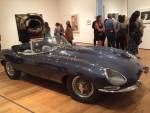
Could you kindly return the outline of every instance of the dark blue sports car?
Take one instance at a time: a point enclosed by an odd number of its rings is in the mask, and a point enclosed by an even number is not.
[[[18,79],[22,72],[39,77],[61,83],[66,84],[69,93],[71,97],[81,102],[88,103],[92,103],[96,101],[98,97],[98,92],[111,93],[118,93],[129,92],[134,90],[138,88],[137,84],[143,72],[147,72],[148,68],[144,68],[144,66],[140,63],[136,57],[126,52],[116,49],[112,48],[100,47],[91,47],[71,46],[66,40],[62,38],[61,44],[57,44],[53,39],[38,39],[33,40],[28,43],[24,43],[20,45],[12,46],[11,50],[3,50],[1,53],[1,62],[4,67],[7,74],[10,79]],[[31,26],[34,27],[36,26]]]

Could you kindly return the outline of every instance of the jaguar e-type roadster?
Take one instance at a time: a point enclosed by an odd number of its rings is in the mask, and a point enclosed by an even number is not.
[[[93,47],[88,47],[70,46],[70,44],[63,44],[59,45],[47,42],[43,40],[41,41],[31,42],[30,45],[26,44],[17,46],[13,46],[11,50],[2,50],[3,57],[1,57],[2,61],[1,61],[5,68],[7,74],[9,78],[14,79],[18,79],[21,73],[22,72],[37,76],[46,79],[66,84],[68,91],[73,98],[82,102],[90,103],[96,101],[98,96],[98,92],[115,93],[119,93],[132,91],[137,88],[137,83],[143,71],[143,66],[139,62],[136,57],[126,52],[119,50],[111,48]]]
[[[128,53],[117,49],[104,47],[91,47],[71,46],[64,38],[61,43],[62,44],[58,44],[52,39],[43,39],[37,40],[37,39],[24,44],[13,46],[10,48],[12,49],[2,50],[1,55],[1,62],[4,67],[7,74],[10,79],[18,79],[22,72],[39,77],[44,79],[51,80],[56,82],[65,84],[69,93],[71,97],[81,102],[88,103],[92,103],[96,101],[98,97],[99,92],[110,93],[120,93],[129,92],[134,90],[138,88],[137,84],[139,80],[142,73],[146,71],[144,67],[138,60],[136,57]]]

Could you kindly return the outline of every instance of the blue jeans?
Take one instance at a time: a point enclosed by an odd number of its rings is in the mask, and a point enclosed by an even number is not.
[[[116,45],[115,42],[116,44],[115,33],[114,31],[111,31],[107,33],[108,46],[109,47],[114,47],[115,49]]]

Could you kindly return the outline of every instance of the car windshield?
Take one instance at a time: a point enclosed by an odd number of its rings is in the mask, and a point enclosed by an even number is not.
[[[52,51],[58,48],[62,48],[67,47],[72,45],[63,37],[61,37],[61,41],[60,39],[59,44],[55,37],[51,38],[51,37],[48,38],[44,38],[43,40],[43,38],[32,40],[30,43],[31,50],[35,53],[40,53]]]

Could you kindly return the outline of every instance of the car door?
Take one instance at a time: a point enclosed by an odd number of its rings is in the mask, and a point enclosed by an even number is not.
[[[34,60],[35,55],[30,54],[26,55],[25,54],[11,51],[6,51],[8,52],[4,54],[6,61],[7,61],[11,62],[13,66],[16,70],[31,74],[34,74],[35,73],[34,70],[35,67]]]
[[[61,82],[61,81],[63,77],[63,76],[67,74],[67,69],[63,66],[61,61],[61,57],[59,57],[59,58],[55,56],[59,55],[59,50],[53,50],[55,51],[51,51],[50,53],[43,53],[35,56],[34,60],[35,64],[35,67],[37,71],[37,76],[45,79],[52,80],[57,82]]]
[[[30,74],[35,75],[38,73],[37,70],[38,72],[37,67],[35,64],[35,60],[37,56],[36,54],[27,54],[29,55],[23,54],[19,54],[16,56],[14,56],[16,60],[15,62],[13,61],[14,66],[17,70]],[[22,62],[17,62],[20,61]]]

